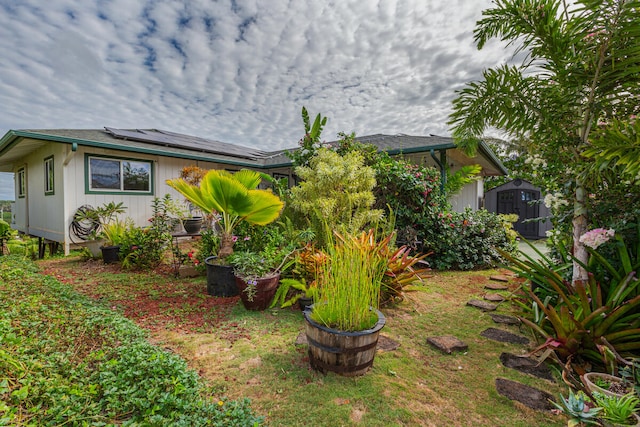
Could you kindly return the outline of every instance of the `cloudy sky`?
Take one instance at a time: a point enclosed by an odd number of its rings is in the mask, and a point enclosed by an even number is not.
[[[333,140],[340,131],[366,135],[377,133],[425,135],[450,135],[446,122],[455,94],[466,82],[480,78],[482,70],[512,59],[502,44],[494,43],[477,52],[473,42],[472,31],[483,10],[491,6],[491,0],[250,0],[0,0],[0,136],[13,129],[76,128],[154,128],[189,134],[267,150],[294,147],[304,131],[299,110],[305,105],[312,116],[320,112],[329,118],[322,139]]]

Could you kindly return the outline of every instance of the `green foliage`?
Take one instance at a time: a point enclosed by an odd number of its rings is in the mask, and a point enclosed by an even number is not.
[[[636,355],[640,350],[640,280],[635,276],[640,263],[629,256],[629,252],[623,241],[616,239],[603,245],[613,245],[617,246],[620,267],[616,270],[611,262],[601,255],[598,250],[587,247],[590,256],[588,264],[582,266],[590,273],[587,283],[577,282],[571,286],[566,277],[571,266],[571,259],[563,245],[559,247],[561,258],[555,261],[539,253],[539,260],[523,254],[521,260],[504,255],[513,263],[512,269],[535,285],[528,292],[534,315],[522,320],[546,341],[539,349],[553,349],[563,361],[571,357],[575,360],[579,356],[601,365],[606,365],[610,351],[626,355]]]
[[[621,396],[610,396],[594,392],[593,395],[597,405],[602,408],[602,418],[614,423],[625,425],[627,424],[632,425],[636,424],[635,420],[631,423],[633,414],[637,413],[640,400],[635,393],[631,393]]]
[[[326,225],[328,230],[343,228],[350,232],[357,232],[380,219],[383,214],[381,210],[371,208],[375,201],[372,191],[376,183],[373,169],[364,165],[362,156],[357,151],[342,156],[326,148],[321,148],[311,160],[309,167],[296,167],[295,172],[302,180],[299,185],[291,189],[291,205],[294,210],[306,216],[309,220],[317,236],[324,235],[323,225]]]
[[[257,189],[264,175],[258,172],[244,169],[233,174],[223,170],[212,169],[206,173],[198,186],[189,183],[182,178],[171,180],[167,180],[167,184],[182,194],[192,203],[208,214],[216,214],[220,216],[217,224],[220,228],[221,234],[221,241],[218,256],[223,259],[233,253],[233,232],[236,226],[244,221],[254,224],[261,225],[269,224],[278,218],[283,207],[283,202],[272,191]]]
[[[104,246],[117,246],[122,244],[128,231],[134,227],[131,219],[121,220],[115,219],[102,225],[97,238],[104,239]]]
[[[311,298],[315,302],[318,298],[319,290],[315,282],[307,283],[303,280],[299,280],[291,278],[282,278],[270,307],[280,306],[282,309],[293,305],[302,297]],[[300,291],[290,297],[288,298],[290,290]]]
[[[511,229],[511,223],[500,216],[489,212],[483,209],[476,211],[468,209],[464,213],[450,212],[437,214],[435,221],[427,217],[420,225],[420,230],[424,233],[421,237],[423,241],[424,252],[433,252],[428,259],[429,264],[436,269],[457,269],[466,270],[476,268],[488,268],[504,262],[499,250],[514,254],[517,249],[516,241]]]
[[[305,130],[305,135],[298,143],[300,148],[291,152],[287,152],[287,156],[292,160],[294,167],[299,166],[309,166],[309,163],[312,157],[316,156],[317,151],[322,145],[320,139],[322,130],[327,121],[327,117],[322,117],[320,113],[315,118],[313,125],[311,125],[308,113],[304,105],[302,108],[302,117]]]
[[[570,389],[568,399],[560,395],[560,403],[552,401],[550,402],[568,416],[569,420],[568,426],[577,426],[583,424],[598,425],[597,417],[602,409],[588,406],[586,395],[580,391],[575,394]]]
[[[223,397],[212,397],[213,390],[207,388],[181,358],[148,343],[142,330],[116,312],[97,305],[51,277],[38,274],[34,263],[11,256],[0,259],[0,403],[0,418],[4,425],[132,425],[158,426],[162,425],[183,426],[201,425],[258,426],[263,420],[253,415],[246,400],[228,401]]]
[[[625,178],[633,182],[640,180],[640,121],[635,118],[629,122],[618,120],[613,120],[609,126],[603,126],[597,130],[592,141],[592,146],[584,151],[584,155],[589,158],[596,158],[598,161],[595,166],[598,172],[607,170],[611,168],[618,167],[620,171],[619,177]]]
[[[634,185],[622,184],[616,173],[616,169],[632,171],[637,152],[632,134],[616,125],[617,121],[631,121],[638,112],[637,98],[640,93],[637,77],[640,66],[638,1],[611,0],[571,3],[558,0],[506,0],[498,2],[484,12],[473,33],[479,49],[492,38],[499,38],[525,54],[522,65],[503,65],[484,71],[482,80],[470,83],[457,93],[449,123],[458,146],[471,153],[477,149],[479,140],[486,128],[497,127],[527,145],[529,155],[534,153],[553,170],[562,170],[557,174],[548,174],[554,182],[547,188],[560,193],[569,203],[568,212],[563,212],[561,231],[572,231],[575,238],[573,251],[578,261],[585,262],[588,256],[577,239],[589,227],[590,201],[611,199],[609,191],[612,185],[631,189]],[[595,143],[597,153],[602,152],[599,167],[593,169],[594,158],[584,156]],[[586,280],[586,274],[576,262],[572,280]],[[619,148],[626,146],[631,150],[622,154]],[[594,129],[603,129],[602,139]]]
[[[405,160],[392,158],[385,153],[380,153],[372,166],[376,173],[376,180],[377,184],[374,190],[376,200],[375,207],[379,209],[391,209],[394,213],[397,229],[402,230],[406,228],[416,228],[423,222],[425,217],[432,218],[446,206],[445,200],[440,194],[439,190],[440,176],[438,171],[434,168],[415,165]]]
[[[378,309],[382,279],[388,263],[383,254],[391,241],[391,235],[378,241],[372,229],[367,233],[363,232],[358,235],[341,235],[337,233],[326,249],[331,262],[323,264],[323,271],[320,277],[318,302],[314,306],[310,317],[315,321],[328,327],[344,331],[356,331],[369,329],[374,326],[377,321],[377,313],[370,308]]]
[[[0,239],[5,240],[7,240],[11,238],[18,233],[14,230],[12,230],[10,225],[6,222],[5,221],[0,219]]]
[[[449,198],[458,193],[462,190],[464,186],[481,178],[480,174],[483,168],[479,165],[464,165],[459,170],[452,174],[448,174],[445,186],[445,195]]]
[[[166,250],[171,243],[172,239],[171,232],[174,226],[174,218],[172,213],[173,203],[169,195],[167,195],[163,198],[154,198],[152,205],[153,211],[149,227],[142,228],[138,227],[129,227],[123,237],[120,252],[122,259],[122,264],[124,268],[148,269],[157,266],[163,258]]]
[[[234,272],[239,276],[249,279],[263,277],[275,271],[283,272],[294,263],[294,259],[290,256],[296,251],[298,242],[295,238],[287,238],[283,232],[283,228],[280,224],[272,223],[264,226],[252,225],[245,223],[238,226],[234,237],[236,240],[234,253],[226,259],[234,268]]]

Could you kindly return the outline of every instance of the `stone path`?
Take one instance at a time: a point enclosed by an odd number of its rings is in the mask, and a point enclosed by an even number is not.
[[[549,393],[518,382],[502,378],[496,378],[495,383],[497,392],[501,395],[521,403],[526,406],[535,410],[547,411],[553,408],[550,402],[553,398]],[[486,312],[491,312],[496,310],[501,302],[507,299],[497,291],[509,291],[511,282],[515,275],[506,274],[489,277],[493,281],[486,285],[484,289],[497,292],[484,295],[485,299],[496,303],[474,299],[467,302],[467,306],[473,307]],[[553,377],[547,365],[530,358],[507,353],[502,353],[499,358],[503,366],[513,369],[525,374],[552,381]],[[447,355],[457,351],[467,351],[469,346],[454,336],[429,337],[426,342]],[[528,338],[503,329],[489,328],[479,334],[487,339],[519,345],[528,346],[530,342]],[[495,323],[505,325],[520,325],[520,320],[513,316],[490,313],[491,318]]]

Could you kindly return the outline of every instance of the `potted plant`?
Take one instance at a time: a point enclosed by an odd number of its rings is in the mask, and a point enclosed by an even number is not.
[[[628,392],[627,388],[628,388],[623,379],[623,378],[608,374],[599,372],[587,372],[582,377],[582,381],[584,385],[590,393],[598,393],[602,395],[621,397]]]
[[[107,224],[116,220],[118,215],[125,212],[126,207],[122,203],[108,202],[97,208],[88,205],[84,205],[77,209],[72,221],[71,228],[74,234],[81,239],[87,242],[86,247],[94,258],[98,257],[101,252],[101,247],[105,244],[102,240],[101,233],[102,228]]]
[[[190,183],[182,178],[167,180],[167,184],[179,192],[194,205],[207,214],[215,214],[219,216],[217,223],[216,230],[220,238],[219,250],[215,259],[205,259],[205,265],[213,264],[228,265],[226,258],[233,253],[234,237],[233,232],[236,227],[243,222],[260,225],[265,225],[277,220],[284,204],[272,191],[257,189],[264,175],[252,170],[243,170],[233,173],[222,170],[210,170],[203,176],[198,185]],[[212,282],[211,291],[212,295],[227,296],[224,292],[217,289],[216,277],[209,278],[209,269],[207,269],[208,283]]]
[[[598,424],[596,416],[597,417],[603,409],[596,406],[590,402],[584,392],[580,391],[574,394],[570,389],[568,399],[561,395],[559,403],[551,401],[553,405],[569,417],[568,426],[589,425]]]
[[[390,244],[390,236],[378,241],[373,230],[358,236],[334,234],[333,238],[328,238],[327,251],[330,261],[324,264],[320,277],[318,302],[313,305],[309,311],[304,311],[306,333],[309,344],[309,355],[310,363],[313,368],[322,372],[330,371],[346,376],[363,375],[373,363],[379,334],[385,323],[385,317],[378,309],[382,279],[387,266],[387,259],[382,255],[386,246]]]
[[[272,249],[267,247],[262,252],[235,252],[227,258],[234,269],[235,282],[238,288],[243,304],[247,310],[264,310],[269,306],[278,288],[281,272],[294,262],[287,262],[292,250],[287,254],[285,248]]]
[[[640,418],[637,414],[640,400],[633,392],[620,396],[613,396],[595,392],[593,395],[596,405],[602,408],[601,418],[604,426],[633,426],[640,425]]]
[[[101,248],[104,263],[113,263],[119,261],[120,244],[121,244],[126,234],[129,225],[129,221],[114,220],[102,226],[99,236],[103,241]]]

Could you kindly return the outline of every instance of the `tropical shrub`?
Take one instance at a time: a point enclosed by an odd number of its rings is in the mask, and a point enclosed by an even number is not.
[[[151,268],[159,264],[163,258],[165,252],[171,243],[172,237],[171,233],[174,226],[174,218],[172,214],[173,204],[171,197],[167,194],[164,198],[155,197],[152,202],[153,211],[152,216],[149,220],[150,226],[144,228],[136,227],[128,227],[120,243],[120,252],[123,267],[128,268],[136,268],[140,269]]]
[[[374,170],[364,165],[364,160],[361,154],[354,151],[343,156],[326,148],[320,148],[314,157],[310,159],[310,167],[296,167],[295,172],[302,180],[299,185],[291,189],[290,204],[293,210],[305,216],[318,237],[325,235],[324,230],[325,225],[327,230],[344,229],[349,232],[357,232],[378,221],[382,218],[383,212],[378,209],[372,209],[375,199],[372,191],[376,184]]]
[[[433,252],[427,260],[432,267],[438,269],[454,269],[467,270],[475,268],[486,268],[493,267],[503,262],[503,258],[499,250],[514,254],[517,249],[517,242],[511,228],[511,222],[503,216],[491,213],[483,209],[475,211],[468,209],[463,213],[451,212],[437,214],[435,220],[426,216],[420,224],[424,251]]]
[[[420,166],[401,159],[393,159],[386,153],[379,153],[372,165],[376,173],[376,186],[374,190],[376,201],[374,206],[379,209],[390,209],[394,212],[396,227],[399,231],[399,240],[408,241],[406,230],[416,230],[425,222],[425,218],[433,218],[447,206],[445,200],[441,195],[439,187],[440,183],[440,174],[435,168]],[[424,234],[418,230],[418,235]]]
[[[513,264],[511,268],[523,277],[528,278],[531,285],[527,288],[528,299],[522,305],[532,304],[531,309],[521,320],[545,341],[538,350],[554,351],[563,361],[582,359],[605,366],[614,358],[622,356],[637,356],[640,352],[640,281],[636,276],[640,263],[637,257],[637,246],[628,248],[621,236],[612,237],[610,230],[596,229],[584,234],[581,239],[590,256],[587,264],[581,264],[588,273],[588,281],[571,283],[570,269],[573,259],[562,244],[558,248],[562,256],[557,262],[539,253],[539,260],[523,254],[521,260],[507,256]],[[600,251],[607,245],[612,245],[617,249],[615,262],[604,257]]]
[[[222,259],[232,254],[235,241],[233,233],[238,224],[246,221],[252,224],[265,225],[275,221],[280,215],[284,203],[270,190],[256,189],[265,175],[254,171],[244,169],[234,173],[223,170],[214,170],[207,171],[198,185],[191,184],[182,178],[165,181],[169,186],[175,189],[206,214],[216,214],[218,218],[216,225],[220,234],[220,249],[217,255]]]

